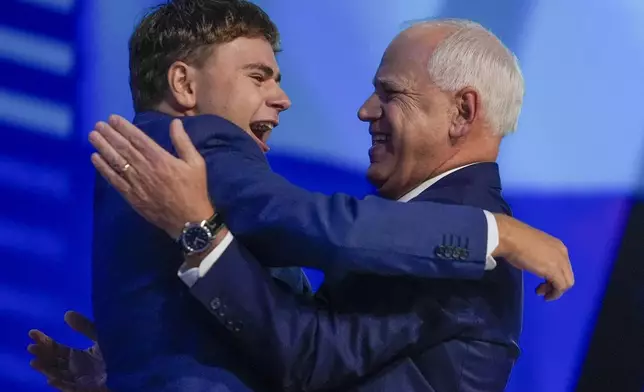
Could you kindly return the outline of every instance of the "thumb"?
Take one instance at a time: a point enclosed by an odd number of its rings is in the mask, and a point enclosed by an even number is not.
[[[71,329],[82,334],[94,342],[98,341],[97,340],[97,335],[95,327],[92,321],[83,315],[77,312],[73,311],[69,311],[64,314],[64,319]]]
[[[178,119],[174,119],[170,125],[170,136],[174,147],[180,159],[181,159],[188,163],[194,162],[196,159],[200,159],[201,157],[184,128],[182,121]]]
[[[537,295],[542,296],[544,296],[553,290],[551,283],[546,281],[538,285],[535,291]]]

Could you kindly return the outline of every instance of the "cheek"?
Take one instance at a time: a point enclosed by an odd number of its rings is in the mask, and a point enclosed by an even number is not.
[[[423,125],[419,119],[418,114],[410,110],[406,110],[398,106],[392,106],[388,111],[386,118],[391,130],[391,148],[393,153],[400,159],[404,158],[408,153],[411,150],[420,142],[422,142],[419,131],[423,129]]]
[[[254,115],[261,106],[263,101],[261,95],[258,91],[258,87],[251,82],[243,79],[249,78],[240,78],[242,79],[233,80],[225,86],[227,88],[216,90],[211,93],[213,106],[217,107],[219,113],[215,113],[227,119],[250,133],[249,125]]]
[[[199,81],[197,96],[197,107],[199,114],[210,114],[224,117],[228,114],[227,103],[230,93],[230,87],[227,83],[209,78],[204,78]]]
[[[233,87],[229,95],[229,106],[233,107],[237,111],[241,113],[243,112],[249,119],[262,105],[264,101],[261,88],[258,86],[248,78],[244,77],[237,81]]]
[[[391,143],[394,147],[400,144],[401,138],[404,134],[404,130],[406,126],[405,115],[404,111],[397,105],[391,103],[383,107],[383,117],[380,122],[380,124],[384,131],[389,133],[391,138]]]
[[[395,131],[392,141],[392,152],[389,157],[388,161],[388,166],[391,172],[402,178],[413,178],[420,174],[437,159],[437,155],[442,151],[444,142],[440,135],[445,133],[444,126],[417,112],[416,115],[406,116],[402,116],[397,120],[392,120]]]

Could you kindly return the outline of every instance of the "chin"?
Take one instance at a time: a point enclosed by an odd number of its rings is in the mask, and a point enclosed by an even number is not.
[[[376,167],[373,163],[367,170],[366,175],[368,182],[379,190],[386,182],[388,177],[381,168]]]

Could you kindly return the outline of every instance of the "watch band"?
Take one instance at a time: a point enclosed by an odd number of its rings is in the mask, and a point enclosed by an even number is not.
[[[213,239],[218,233],[225,225],[221,216],[218,212],[215,212],[206,222],[206,224],[209,228],[213,234]]]

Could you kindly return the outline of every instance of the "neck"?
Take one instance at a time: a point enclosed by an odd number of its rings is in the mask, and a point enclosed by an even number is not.
[[[481,162],[495,162],[498,158],[500,146],[502,138],[494,134],[489,129],[485,129],[478,132],[473,132],[466,136],[452,141],[452,145],[442,162],[430,174],[428,178],[431,178],[453,169],[474,163]]]
[[[396,200],[405,195],[426,181],[454,169],[475,163],[486,162],[495,162],[498,157],[501,138],[497,136],[492,135],[487,137],[467,140],[457,141],[442,155],[442,159],[438,160],[438,165],[436,162],[428,163],[427,170],[424,171],[424,175],[416,176],[413,180],[408,182],[406,186],[394,187],[389,188],[385,186],[378,190],[379,194],[383,197]]]
[[[196,115],[193,110],[181,110],[176,108],[168,102],[163,101],[153,110],[155,110],[173,117],[177,117],[192,116]]]
[[[499,152],[499,145],[491,145],[486,148],[481,146],[477,149],[461,150],[447,159],[430,173],[427,179],[432,178],[454,169],[475,163],[486,162],[494,162],[497,160]]]

